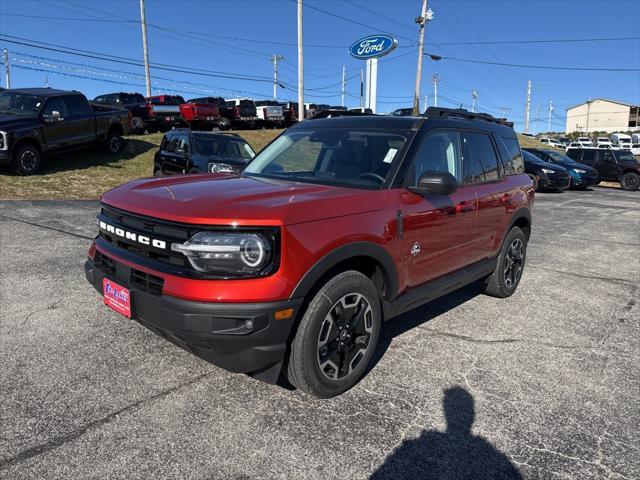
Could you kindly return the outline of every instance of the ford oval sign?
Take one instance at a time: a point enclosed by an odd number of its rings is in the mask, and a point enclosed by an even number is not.
[[[364,60],[383,56],[394,50],[397,46],[397,40],[387,35],[372,35],[363,38],[353,43],[349,49],[350,54],[355,58]]]

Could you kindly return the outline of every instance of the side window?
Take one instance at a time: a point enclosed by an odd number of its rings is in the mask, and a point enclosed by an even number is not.
[[[461,137],[459,132],[453,131],[435,131],[427,135],[422,142],[415,154],[414,158],[414,162],[409,173],[409,180],[411,185],[416,185],[421,175],[427,171],[443,173],[448,172],[452,174],[460,183],[463,179],[463,175],[461,145]]]
[[[174,133],[165,135],[165,148],[166,152],[170,153],[174,153],[176,152],[177,142],[177,137]]]
[[[518,140],[514,138],[498,137],[500,141],[498,145],[500,149],[502,144],[506,150],[506,154],[503,159],[504,161],[505,171],[507,175],[512,175],[523,174],[525,171],[520,146]]]
[[[600,156],[603,161],[607,163],[613,164],[617,163],[616,162],[613,152],[609,151],[604,151],[606,152],[600,152]]]
[[[176,140],[176,147],[175,152],[178,153],[190,153],[190,147],[189,136],[186,134],[179,134],[175,136]]]
[[[481,165],[484,173],[485,181],[494,181],[499,180],[498,159],[493,144],[489,135],[480,133],[469,132],[465,133],[466,151],[467,158],[464,162],[478,163]]]
[[[70,110],[71,116],[79,116],[86,115],[91,113],[90,107],[84,98],[78,95],[74,95],[66,98],[65,100]]]
[[[47,117],[51,117],[54,111],[59,112],[61,118],[65,118],[69,116],[68,108],[63,98],[52,98],[47,101],[43,111],[43,116]]]
[[[105,96],[103,95],[96,97],[93,101],[97,103],[104,103],[105,101]]]

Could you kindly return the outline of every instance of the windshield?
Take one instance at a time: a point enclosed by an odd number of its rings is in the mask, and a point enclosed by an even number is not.
[[[0,91],[0,112],[26,116],[36,116],[38,113],[44,101],[44,97],[10,90]]]
[[[291,130],[284,133],[258,154],[244,172],[246,174],[321,184],[339,185],[357,188],[377,189],[384,183],[394,161],[398,160],[409,133],[398,131],[371,131],[351,130],[343,128],[320,128],[316,130]]]
[[[198,154],[210,156],[217,156],[229,159],[235,159],[247,162],[253,158],[255,154],[249,144],[237,140],[232,137],[225,137],[193,133],[195,150]]]
[[[619,151],[614,151],[614,154],[618,160],[632,162],[636,162],[635,156],[630,152],[628,151],[621,151],[617,150]]]

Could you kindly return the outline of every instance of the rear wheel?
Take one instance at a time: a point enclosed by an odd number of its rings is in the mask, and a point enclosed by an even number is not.
[[[369,278],[357,271],[347,271],[336,276],[324,285],[310,302],[301,321],[291,346],[287,369],[288,380],[297,388],[313,396],[320,398],[329,398],[340,394],[351,388],[361,379],[371,360],[380,334],[382,314],[377,289]]]
[[[142,135],[145,131],[144,122],[141,117],[133,117],[131,121],[131,128],[133,133],[138,135]]]
[[[35,174],[39,169],[41,162],[41,153],[34,145],[26,144],[19,147],[14,154],[10,166],[14,174],[25,176]]]
[[[117,154],[121,152],[124,146],[124,140],[118,132],[113,130],[108,133],[107,137],[104,142],[104,148],[107,153],[113,154]]]
[[[632,191],[638,190],[640,187],[640,175],[633,172],[629,172],[624,174],[621,180],[620,185],[623,190]]]
[[[525,263],[527,241],[526,236],[521,228],[517,227],[513,227],[508,234],[501,249],[494,272],[485,281],[485,293],[491,296],[502,298],[506,298],[514,293],[518,285],[522,275]]]
[[[532,181],[533,185],[535,191],[539,191],[539,181],[537,177],[533,174],[527,174]]]

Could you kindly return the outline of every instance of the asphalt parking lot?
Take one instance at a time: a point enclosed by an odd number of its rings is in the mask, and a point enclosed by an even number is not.
[[[83,264],[95,227],[96,202],[2,201],[0,209],[0,479],[117,478],[189,478],[200,479],[303,478],[528,478],[627,479],[640,477],[640,193],[598,187],[592,191],[537,195],[533,229],[523,281],[515,295],[506,301],[485,297],[473,285],[385,324],[377,362],[366,378],[352,391],[329,401],[312,400],[300,393],[225,372],[164,341],[136,323],[109,311],[84,279]]]

